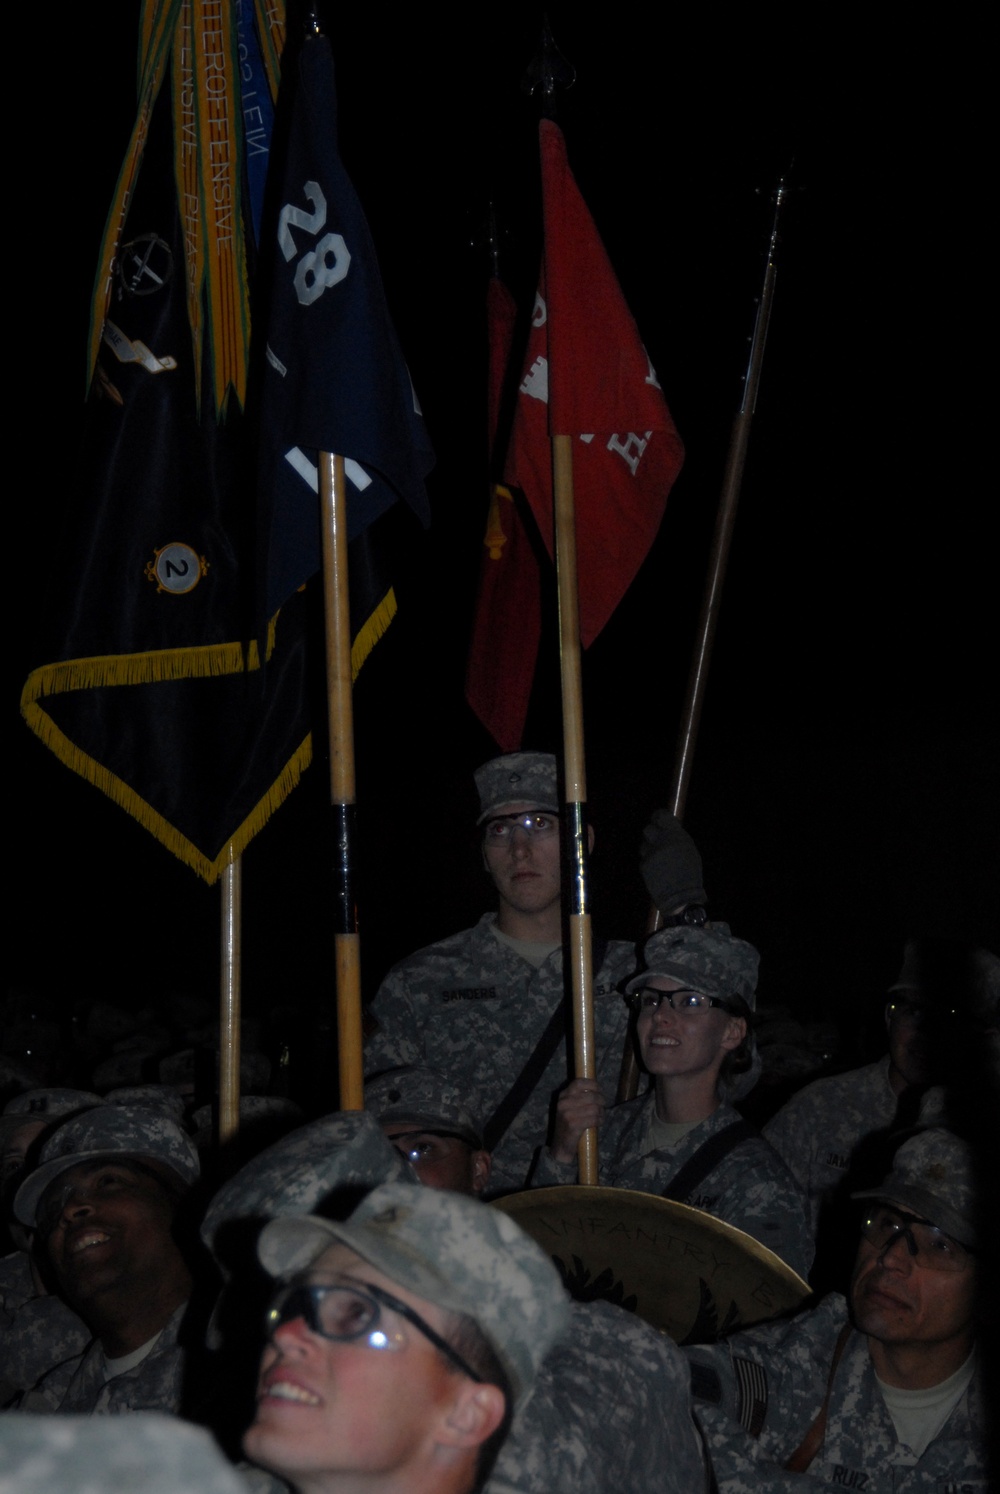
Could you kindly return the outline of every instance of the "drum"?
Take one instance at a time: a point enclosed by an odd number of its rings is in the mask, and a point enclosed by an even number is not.
[[[496,1199],[492,1206],[503,1210],[550,1254],[572,1296],[580,1301],[607,1300],[633,1312],[680,1343],[709,1343],[733,1330],[782,1315],[801,1307],[811,1294],[807,1283],[769,1249],[748,1234],[697,1209],[653,1195],[617,1188],[573,1185],[534,1189]]]

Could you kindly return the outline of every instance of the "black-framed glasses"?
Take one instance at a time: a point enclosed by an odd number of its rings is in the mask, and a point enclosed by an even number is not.
[[[708,996],[697,991],[684,989],[675,991],[666,991],[646,985],[624,997],[631,1009],[637,1013],[655,1013],[665,1000],[673,1012],[695,1012],[725,1005],[723,999]]]
[[[267,1337],[272,1337],[279,1327],[301,1317],[313,1333],[336,1342],[353,1342],[363,1339],[369,1347],[378,1350],[399,1350],[406,1344],[403,1336],[387,1330],[381,1323],[383,1306],[403,1317],[464,1374],[478,1384],[483,1379],[455,1349],[411,1307],[383,1289],[366,1282],[363,1288],[341,1284],[316,1284],[299,1282],[282,1287],[273,1298],[266,1317]]]
[[[531,839],[543,839],[558,834],[559,820],[557,814],[540,811],[523,811],[494,816],[485,821],[483,828],[484,841],[493,844],[507,844],[511,839],[515,829],[520,829]]]
[[[881,1208],[865,1219],[861,1227],[862,1236],[878,1249],[881,1258],[901,1238],[905,1241],[909,1254],[918,1264],[933,1270],[955,1272],[964,1271],[974,1253],[929,1221],[888,1208]]]

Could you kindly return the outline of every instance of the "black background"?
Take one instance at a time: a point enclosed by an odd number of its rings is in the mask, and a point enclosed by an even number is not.
[[[596,926],[615,936],[638,934],[646,911],[635,855],[643,822],[665,798],[730,423],[739,400],[776,179],[795,159],[776,303],[686,820],[704,855],[711,909],[762,950],[760,1003],[839,1020],[847,1038],[894,974],[909,933],[949,933],[998,948],[994,478],[980,461],[987,405],[980,89],[984,39],[959,8],[936,33],[906,31],[864,9],[663,12],[626,1],[604,12],[551,4],[552,31],[579,78],[558,104],[571,162],[656,367],[689,453],[658,538],[633,588],[586,658],[584,680]],[[341,150],[370,220],[392,311],[437,452],[430,531],[411,535],[397,621],[364,670],[356,692],[364,978],[369,992],[393,959],[478,917],[488,892],[471,838],[471,770],[496,749],[463,700],[463,678],[486,507],[484,218],[492,196],[501,223],[504,274],[523,304],[533,293],[539,244],[536,105],[518,90],[541,24],[533,5],[492,10],[429,7],[390,22],[380,8],[329,18],[341,97]],[[24,36],[22,58],[48,57],[42,99],[12,143],[22,213],[8,286],[12,322],[23,327],[13,365],[28,406],[29,461],[10,455],[18,556],[8,700],[14,988],[68,1000],[84,994],[143,1004],[184,988],[215,999],[219,897],[33,739],[16,715],[44,589],[45,556],[60,504],[71,499],[90,290],[101,230],[134,115],[135,5],[67,7],[49,37]],[[245,854],[245,997],[250,1010],[321,1007],[333,997],[321,762]],[[558,748],[558,690],[551,658],[540,671],[526,745]]]

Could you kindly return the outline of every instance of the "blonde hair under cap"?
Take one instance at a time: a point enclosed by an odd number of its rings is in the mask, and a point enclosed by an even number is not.
[[[284,1279],[308,1268],[331,1244],[342,1243],[393,1281],[436,1306],[471,1318],[487,1339],[508,1376],[516,1398],[529,1388],[547,1351],[564,1332],[569,1320],[569,1300],[551,1260],[507,1215],[473,1199],[412,1184],[392,1183],[373,1189],[344,1224],[312,1216],[272,1220],[262,1231],[257,1248],[260,1260],[271,1275]]]

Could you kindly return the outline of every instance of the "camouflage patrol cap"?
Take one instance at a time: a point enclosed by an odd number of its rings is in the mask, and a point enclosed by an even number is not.
[[[337,1112],[304,1125],[281,1138],[252,1158],[218,1190],[210,1203],[200,1230],[207,1248],[214,1251],[220,1227],[232,1220],[316,1213],[337,1189],[359,1186],[369,1188],[388,1181],[415,1180],[413,1171],[383,1134],[376,1118],[368,1112]]]
[[[932,1223],[967,1247],[974,1248],[978,1242],[975,1222],[976,1200],[970,1148],[953,1133],[941,1127],[931,1127],[908,1139],[896,1152],[891,1172],[878,1187],[852,1194],[853,1199],[874,1199],[899,1206]]]
[[[24,1131],[25,1126],[36,1128],[33,1134],[37,1137],[45,1127],[55,1123],[60,1117],[69,1115],[85,1108],[102,1105],[101,1097],[91,1092],[66,1088],[31,1089],[16,1096],[7,1103],[0,1118],[0,1147],[6,1146],[11,1138]]]
[[[121,1107],[138,1105],[144,1108],[161,1110],[179,1123],[183,1121],[186,1105],[184,1097],[174,1086],[155,1083],[123,1086],[109,1091],[105,1094],[104,1103]]]
[[[168,1170],[185,1188],[196,1182],[200,1171],[197,1153],[191,1141],[174,1121],[161,1111],[135,1106],[102,1106],[80,1112],[68,1119],[49,1136],[39,1153],[39,1165],[28,1175],[15,1196],[14,1211],[16,1218],[31,1228],[35,1228],[37,1207],[46,1189],[59,1175],[80,1163],[103,1158],[142,1160]]]
[[[537,752],[517,752],[494,758],[476,770],[474,777],[480,800],[480,813],[476,824],[514,804],[524,804],[536,809],[559,813],[556,760],[553,754]]]
[[[52,1119],[89,1107],[96,1107],[103,1103],[100,1096],[95,1093],[76,1089],[55,1087],[29,1090],[15,1096],[3,1106],[3,1116],[19,1116],[35,1119]]]
[[[341,1242],[391,1280],[432,1304],[472,1318],[492,1346],[508,1376],[516,1399],[529,1388],[546,1353],[569,1324],[569,1300],[551,1260],[507,1215],[468,1197],[410,1184],[388,1184],[372,1191],[344,1224],[313,1217],[272,1221],[261,1233],[258,1249],[261,1262],[273,1276],[287,1277],[305,1269],[333,1243]]]
[[[241,1095],[239,1102],[239,1125],[241,1144],[248,1142],[247,1151],[253,1153],[297,1129],[304,1123],[305,1117],[302,1108],[289,1098],[281,1096]],[[200,1153],[208,1150],[215,1145],[215,1106],[207,1103],[193,1111],[189,1122],[194,1142]]]
[[[475,1148],[480,1149],[483,1145],[481,1124],[468,1108],[458,1087],[441,1074],[428,1067],[414,1065],[392,1068],[365,1083],[365,1105],[381,1124],[409,1123],[455,1136]]]
[[[923,991],[929,967],[940,978],[943,969],[953,970],[966,986],[969,1016],[988,1025],[996,1022],[1000,1007],[1000,959],[989,950],[940,940],[919,939],[906,942],[901,970],[896,980],[888,989],[889,994],[899,991]],[[945,982],[942,993],[944,1000],[950,993],[950,986]]]
[[[651,975],[680,980],[701,993],[724,1000],[738,995],[754,1010],[759,954],[748,942],[733,937],[725,923],[713,923],[711,927],[684,927],[669,928],[653,934],[647,939],[643,949],[644,970],[629,981],[625,989],[630,994],[645,985]]]

